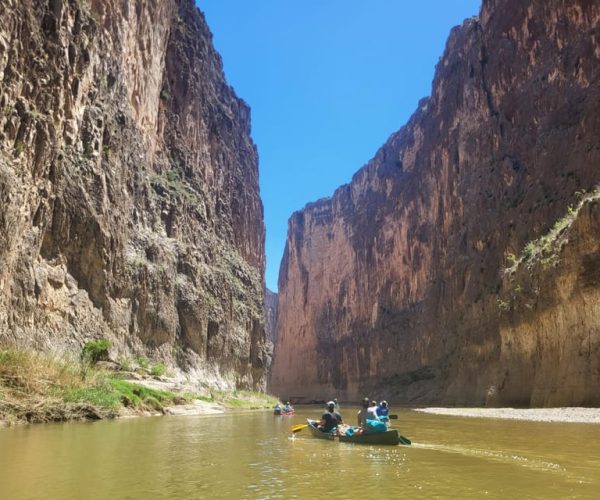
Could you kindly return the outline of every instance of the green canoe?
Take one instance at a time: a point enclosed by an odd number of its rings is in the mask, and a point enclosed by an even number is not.
[[[389,429],[388,431],[376,433],[347,436],[339,436],[339,441],[344,442],[361,444],[382,445],[398,445],[400,442],[400,437],[397,430],[393,429]],[[333,440],[335,437],[331,434],[320,431],[316,426],[317,421],[307,419],[308,427],[315,438]]]
[[[324,439],[333,440],[335,436],[329,433],[323,432],[317,428],[317,421],[313,420],[307,419],[308,427],[310,431],[313,436],[319,439]]]

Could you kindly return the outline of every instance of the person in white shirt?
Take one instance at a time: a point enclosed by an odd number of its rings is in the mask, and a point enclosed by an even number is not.
[[[380,419],[377,415],[376,408],[376,404],[372,405],[369,398],[364,398],[362,402],[362,407],[357,416],[358,418],[358,425],[362,427],[366,424],[367,419],[375,420],[379,421]]]

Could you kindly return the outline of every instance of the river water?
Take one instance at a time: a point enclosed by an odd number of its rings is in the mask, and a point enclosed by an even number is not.
[[[96,499],[295,498],[519,498],[600,498],[600,426],[592,424],[555,424],[438,416],[399,410],[399,420],[394,422],[402,434],[413,440],[413,446],[366,446],[316,440],[305,430],[292,437],[289,426],[319,415],[320,408],[306,406],[293,417],[276,417],[267,413],[233,413],[215,416],[138,418],[113,421],[28,426],[0,429],[0,499]],[[355,409],[341,408],[349,424],[354,419]]]

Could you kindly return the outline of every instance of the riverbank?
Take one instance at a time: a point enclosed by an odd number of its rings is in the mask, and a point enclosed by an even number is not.
[[[278,400],[266,394],[247,391],[220,391],[203,388],[187,380],[170,376],[164,365],[140,358],[121,363],[110,361],[97,361],[83,357],[79,362],[31,352],[0,350],[0,426],[28,423],[40,423],[107,419],[123,417],[159,415],[194,415],[222,413],[228,410],[241,409],[255,410],[272,408]]]
[[[525,409],[503,408],[443,408],[432,407],[428,408],[414,409],[414,411],[439,415],[455,416],[479,418],[486,418],[519,420],[543,422],[584,423],[600,424],[600,408],[569,407],[557,408],[541,408]]]

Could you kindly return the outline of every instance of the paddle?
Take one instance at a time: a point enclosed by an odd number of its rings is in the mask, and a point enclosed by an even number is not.
[[[297,424],[291,427],[291,429],[292,433],[296,433],[308,427],[308,424]]]
[[[400,435],[399,438],[401,444],[408,445],[412,445],[411,440],[405,437]],[[396,420],[398,419],[398,415],[396,414],[391,414],[387,417],[391,420]]]

